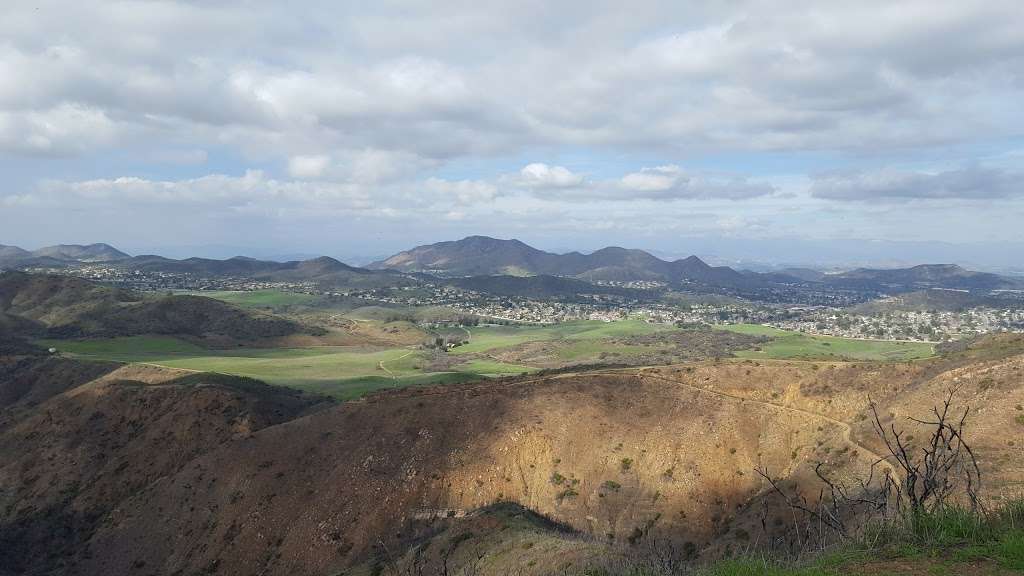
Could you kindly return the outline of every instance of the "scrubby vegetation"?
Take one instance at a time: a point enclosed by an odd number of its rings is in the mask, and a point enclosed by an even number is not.
[[[1006,574],[1024,570],[1024,501],[1016,500],[995,511],[984,513],[958,507],[952,507],[929,513],[911,514],[873,526],[862,538],[835,546],[827,550],[796,559],[784,559],[770,554],[746,555],[691,569],[696,576],[838,576],[850,574]],[[639,559],[638,566],[646,566],[637,572],[610,570],[604,574],[622,573],[669,574],[646,568],[652,562]]]

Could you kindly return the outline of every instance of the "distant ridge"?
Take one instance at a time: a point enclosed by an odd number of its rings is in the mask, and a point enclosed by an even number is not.
[[[446,277],[463,277],[493,275],[534,276],[560,276],[595,282],[624,282],[644,280],[660,281],[672,284],[696,284],[708,287],[747,290],[790,285],[887,293],[899,293],[936,288],[981,291],[1021,287],[1021,281],[994,274],[970,271],[953,264],[927,264],[901,269],[859,269],[837,274],[822,274],[813,270],[797,269],[769,273],[741,272],[727,266],[711,266],[696,256],[672,261],[663,260],[643,250],[614,247],[603,248],[590,254],[575,252],[556,254],[536,249],[517,239],[499,239],[483,236],[470,236],[464,239],[420,246],[371,264],[368,268],[425,273]]]
[[[128,271],[183,274],[204,277],[230,277],[273,282],[310,282],[326,289],[340,290],[412,285],[428,279],[425,275],[449,279],[492,276],[532,277],[545,276],[568,278],[591,283],[657,281],[678,287],[757,298],[778,293],[779,289],[841,290],[893,294],[932,289],[947,289],[986,292],[1002,289],[1024,289],[1024,279],[967,270],[955,264],[924,264],[907,268],[889,269],[860,268],[844,272],[827,274],[805,269],[787,269],[774,272],[739,271],[727,266],[711,266],[696,256],[667,261],[642,250],[611,246],[586,254],[576,251],[558,254],[536,249],[517,239],[499,239],[478,235],[456,240],[420,246],[360,268],[326,256],[281,262],[238,256],[222,260],[194,257],[177,260],[156,255],[131,256],[107,244],[61,245],[28,251],[15,246],[0,245],[0,269],[71,268],[86,264],[101,264]],[[527,284],[485,283],[500,291],[516,286],[531,292],[552,290],[556,286],[548,279],[546,286],[536,282]],[[568,290],[563,283],[556,291]],[[476,285],[486,284],[478,278]]]
[[[728,267],[711,267],[695,256],[670,262],[662,260],[643,250],[609,247],[587,254],[572,252],[560,255],[538,250],[516,239],[497,239],[484,236],[471,236],[460,240],[415,247],[368,266],[374,269],[389,269],[407,272],[422,272],[448,276],[511,275],[549,275],[571,277],[592,281],[618,281],[657,280],[669,282],[691,281],[711,285],[733,286],[745,284],[750,281],[746,276]]]
[[[1012,280],[992,273],[970,271],[954,264],[926,264],[902,269],[873,269],[861,268],[839,274],[825,275],[824,281],[834,286],[840,287],[857,288],[863,286],[883,285],[898,291],[916,290],[934,288],[958,289],[973,291],[990,290],[1011,287],[1015,284]]]
[[[130,255],[104,243],[95,243],[87,245],[58,245],[46,247],[32,252],[32,256],[53,258],[60,260],[70,260],[82,262],[110,262],[130,258]]]
[[[0,245],[0,268],[20,266],[51,266],[58,265],[63,262],[88,263],[115,262],[131,258],[131,256],[105,243],[96,243],[87,245],[67,244],[50,246],[31,251],[26,250],[16,246]]]

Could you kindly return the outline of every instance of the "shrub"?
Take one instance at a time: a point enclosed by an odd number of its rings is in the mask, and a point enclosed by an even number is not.
[[[622,472],[626,472],[632,468],[633,461],[631,458],[622,458],[620,462]]]
[[[621,484],[615,481],[611,480],[606,480],[601,486],[606,489],[611,491],[618,492],[621,488]]]
[[[555,496],[558,503],[562,503],[566,498],[572,498],[577,497],[579,493],[571,486],[566,488]]]

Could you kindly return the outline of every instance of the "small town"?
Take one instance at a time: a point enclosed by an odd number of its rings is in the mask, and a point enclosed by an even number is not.
[[[845,307],[816,305],[745,302],[741,300],[726,304],[706,303],[697,295],[679,302],[633,298],[611,294],[576,294],[570,299],[541,299],[501,296],[423,281],[416,285],[354,290],[336,290],[319,286],[313,282],[272,282],[226,276],[204,277],[185,273],[136,271],[99,264],[84,264],[72,269],[41,269],[29,271],[69,274],[117,286],[148,292],[175,291],[241,291],[274,290],[351,300],[356,304],[402,307],[440,307],[459,312],[459,319],[476,317],[483,322],[546,324],[587,319],[609,322],[629,318],[638,318],[653,323],[684,325],[714,325],[752,323],[811,334],[877,340],[940,342],[993,332],[1024,332],[1024,309],[977,307],[959,311],[895,311],[871,314],[856,313]],[[619,283],[606,282],[598,285],[624,287],[649,291],[664,290],[666,285],[656,282]]]

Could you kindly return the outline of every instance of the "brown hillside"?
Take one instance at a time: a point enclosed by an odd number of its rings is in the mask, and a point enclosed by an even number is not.
[[[881,451],[863,414],[869,395],[880,404],[883,417],[909,428],[905,415],[924,416],[949,385],[960,384],[960,397],[978,412],[970,428],[990,495],[1019,490],[1024,456],[1013,439],[1020,436],[1022,348],[1020,341],[999,337],[953,354],[950,358],[906,364],[726,361],[394,391],[293,419],[294,410],[275,418],[235,417],[236,413],[267,414],[247,404],[249,395],[231,387],[190,385],[193,376],[160,385],[125,384],[116,378],[155,381],[146,376],[112,374],[54,397],[1,431],[0,453],[14,456],[0,467],[0,488],[15,499],[5,502],[4,523],[27,536],[8,544],[10,562],[25,562],[56,526],[68,526],[57,556],[39,567],[74,574],[326,574],[379,562],[385,550],[401,556],[409,546],[437,531],[439,517],[459,517],[499,501],[509,501],[574,529],[582,536],[547,542],[571,558],[626,549],[640,536],[667,537],[708,557],[748,545],[760,531],[766,486],[752,471],[766,465],[776,476],[818,490],[811,468],[821,460],[836,479],[862,475]],[[776,507],[764,519],[771,531],[786,523]],[[505,524],[479,519],[480,538]],[[509,567],[493,559],[483,573],[500,573]]]
[[[43,364],[27,369],[35,372],[35,383],[21,395],[21,401],[45,399],[33,411],[8,409],[0,415],[0,564],[13,572],[62,571],[61,566],[124,499],[164,477],[173,474],[197,457],[229,441],[303,414],[320,401],[287,389],[275,388],[244,379],[206,375],[186,375],[181,372],[146,366],[113,367],[47,359]],[[97,376],[88,383],[74,386],[78,381]],[[59,387],[67,391],[53,395]]]
[[[10,271],[0,274],[0,327],[11,324],[10,332],[29,333],[57,338],[130,336],[144,334],[170,334],[190,337],[214,345],[243,341],[278,338],[299,334],[322,334],[324,330],[301,325],[294,321],[264,313],[243,309],[221,301],[203,297],[175,295],[147,296],[69,276],[28,274]]]
[[[176,476],[131,500],[90,543],[91,557],[77,568],[87,574],[120,572],[143,560],[156,573],[190,573],[220,567],[224,574],[326,573],[366,559],[381,538],[397,548],[418,520],[469,511],[499,500],[510,500],[603,539],[624,542],[639,531],[651,530],[702,546],[724,534],[748,535],[756,518],[744,514],[745,507],[765,489],[752,470],[763,463],[784,477],[809,478],[811,460],[825,455],[841,471],[862,473],[874,457],[847,440],[848,427],[815,414],[727,397],[637,374],[570,375],[520,383],[492,383],[390,394],[344,406],[266,430],[204,456]]]
[[[28,356],[30,357],[0,357],[0,411],[0,426],[11,417],[14,408],[25,409],[31,408],[52,397],[102,376],[118,368],[119,364],[111,362],[82,362],[53,357]]]

